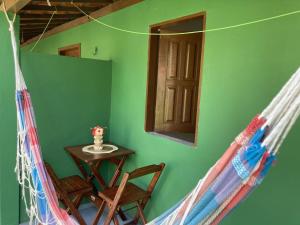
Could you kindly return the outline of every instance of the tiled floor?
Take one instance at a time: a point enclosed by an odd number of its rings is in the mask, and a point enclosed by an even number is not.
[[[94,219],[97,211],[97,208],[91,205],[87,205],[89,206],[84,206],[80,211],[81,214],[85,220],[87,225],[90,225]],[[105,213],[104,213],[101,218],[99,222],[98,221],[98,225],[102,225],[104,221],[105,217]],[[120,224],[121,225],[129,222],[129,220],[127,221],[121,221],[119,218]],[[19,225],[28,225],[28,223],[23,223]],[[113,225],[113,223],[110,224]]]

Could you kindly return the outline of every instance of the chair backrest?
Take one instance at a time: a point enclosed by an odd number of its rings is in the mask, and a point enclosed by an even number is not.
[[[51,166],[51,165],[44,161],[44,164],[48,174],[53,183],[54,187],[58,193],[63,192],[63,190],[61,186],[61,183],[59,179]]]
[[[151,165],[143,167],[136,169],[133,171],[128,173],[129,175],[128,179],[130,180],[133,179],[150,174],[158,172],[161,172],[163,169],[165,165],[165,164],[161,163],[163,164],[157,165]]]
[[[50,179],[51,179],[56,192],[58,195],[59,200],[62,200],[65,206],[70,209],[71,212],[78,221],[80,225],[86,225],[85,221],[84,220],[77,210],[77,209],[74,204],[69,198],[67,193],[63,188],[61,182],[55,173],[51,165],[44,161],[44,163],[45,167]]]
[[[153,190],[166,164],[162,163],[158,165],[151,165],[143,167],[136,169],[133,171],[128,173],[128,180],[130,180],[144,176],[151,174],[153,174],[153,177],[150,182],[148,186],[147,191],[151,194]]]
[[[137,178],[151,174],[153,174],[153,176],[147,188],[148,196],[148,198],[143,200],[142,206],[144,207],[151,196],[152,193],[164,168],[165,167],[165,163],[161,163],[158,165],[151,165],[139,168],[134,170],[135,171],[125,173],[121,181],[117,192],[114,201],[115,203],[119,201],[128,181]]]

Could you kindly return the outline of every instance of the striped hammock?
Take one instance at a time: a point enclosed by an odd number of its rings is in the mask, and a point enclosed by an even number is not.
[[[147,225],[218,225],[226,215],[259,186],[274,162],[280,146],[298,117],[300,112],[300,70],[299,68],[265,110],[254,118],[246,128],[234,140],[224,154],[199,182],[194,189],[182,200],[166,212],[152,221]],[[18,60],[16,40],[12,21],[7,17],[9,21],[15,66],[17,115],[18,127],[18,143],[16,172],[22,189],[22,194],[30,220],[30,224],[58,225],[74,225],[78,223],[59,207],[58,200],[51,181],[48,176],[43,163],[42,157],[31,100],[25,84]]]

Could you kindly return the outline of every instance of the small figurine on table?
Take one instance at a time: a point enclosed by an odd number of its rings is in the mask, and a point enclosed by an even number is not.
[[[99,126],[95,126],[97,127],[92,128],[92,134],[94,137],[94,149],[97,150],[102,150],[103,148],[103,140],[104,128]]]
[[[93,145],[89,145],[82,147],[82,151],[87,153],[94,154],[106,154],[111,153],[119,149],[117,148],[119,147],[109,144],[103,144],[103,136],[105,127],[97,126],[93,128],[91,128],[91,133],[94,138],[94,143]]]

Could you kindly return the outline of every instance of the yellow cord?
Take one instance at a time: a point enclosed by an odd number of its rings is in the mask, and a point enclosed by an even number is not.
[[[53,11],[53,12],[49,20],[44,29],[42,33],[39,37],[37,41],[36,41],[34,45],[31,49],[30,51],[32,52],[40,41],[45,33],[52,20],[54,16],[54,14],[58,11]]]
[[[218,31],[236,28],[249,25],[272,20],[292,15],[300,13],[300,10],[295,11],[282,14],[275,16],[257,20],[243,23],[224,27],[208,29],[204,30],[186,32],[172,33],[155,33],[143,32],[135,31],[124,29],[110,25],[100,21],[97,19],[92,17],[87,13],[85,12],[72,1],[71,3],[82,13],[92,20],[104,26],[115,30],[132,34],[141,35],[165,36],[166,36],[191,34],[209,32]]]

